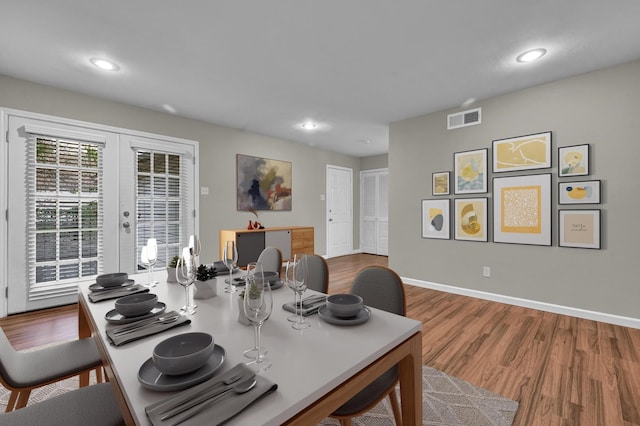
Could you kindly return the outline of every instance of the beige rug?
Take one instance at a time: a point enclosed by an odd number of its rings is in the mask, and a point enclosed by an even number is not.
[[[500,396],[456,378],[447,375],[435,369],[423,365],[423,425],[489,426],[511,426],[518,407],[517,402]],[[380,426],[395,425],[389,399],[385,397],[374,409],[362,416],[353,419],[353,425]],[[28,404],[31,405],[43,400],[78,388],[78,378],[75,377],[39,388],[32,391]],[[0,411],[4,412],[9,396],[9,391],[0,386]],[[333,419],[325,419],[319,425],[339,425],[340,423]],[[91,373],[91,382],[95,384],[95,375]]]

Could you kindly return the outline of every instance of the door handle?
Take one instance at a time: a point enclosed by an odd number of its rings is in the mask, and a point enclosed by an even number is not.
[[[334,220],[331,218],[330,217],[329,222],[332,222]]]
[[[122,224],[123,228],[128,229],[130,226],[129,222],[125,222]]]

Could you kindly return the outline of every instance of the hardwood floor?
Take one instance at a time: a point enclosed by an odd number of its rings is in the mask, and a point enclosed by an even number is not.
[[[514,425],[640,425],[640,330],[586,320],[406,285],[408,316],[423,322],[423,363],[520,402]],[[46,311],[18,315],[0,320],[0,324],[16,350],[77,337],[76,305]],[[330,272],[329,293],[347,292],[357,271],[368,265],[387,265],[387,257],[367,255],[353,255],[328,260]]]

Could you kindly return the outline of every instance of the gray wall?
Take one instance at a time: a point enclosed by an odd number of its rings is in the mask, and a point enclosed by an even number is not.
[[[368,170],[381,169],[388,168],[388,154],[382,154],[382,155],[363,157],[360,160],[360,170]]]
[[[200,235],[203,247],[202,260],[218,259],[218,229],[233,229],[246,227],[248,220],[255,217],[249,213],[236,211],[235,198],[235,162],[237,153],[260,156],[292,162],[293,202],[292,212],[260,212],[259,219],[266,227],[300,225],[315,227],[315,251],[320,254],[326,254],[325,202],[320,200],[320,195],[325,193],[327,164],[352,168],[354,175],[354,249],[359,248],[359,183],[360,159],[314,148],[301,144],[179,117],[164,113],[104,100],[0,75],[0,107],[23,110],[124,128],[199,141],[200,159],[200,186],[209,186],[209,196],[200,196]]]
[[[640,180],[636,175],[640,153],[640,60],[479,102],[476,106],[482,107],[481,125],[446,131],[446,115],[459,110],[445,111],[393,123],[390,128],[389,167],[390,171],[390,266],[402,276],[419,280],[640,319],[640,287],[636,272],[640,234],[638,223]],[[420,199],[431,199],[431,172],[453,170],[453,152],[489,147],[490,159],[492,140],[540,132],[553,131],[552,168],[538,171],[552,174],[552,247],[426,239],[421,238]],[[587,143],[591,146],[591,175],[577,179],[602,179],[602,205],[562,206],[569,208],[602,208],[602,250],[594,250],[558,247],[557,226],[557,147]],[[482,266],[492,267],[492,278],[482,278]],[[492,203],[489,199],[489,213],[492,218]],[[489,241],[493,234],[490,223]]]

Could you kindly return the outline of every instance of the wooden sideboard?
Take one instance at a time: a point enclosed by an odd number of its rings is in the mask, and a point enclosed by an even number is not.
[[[314,227],[293,226],[291,227],[276,227],[261,229],[250,230],[246,229],[224,230],[219,230],[219,245],[220,249],[219,254],[221,260],[223,257],[224,243],[230,240],[235,241],[238,249],[238,266],[242,267],[246,266],[249,262],[255,261],[263,249],[268,246],[274,246],[280,249],[283,255],[283,260],[288,260],[292,258],[294,254],[314,254]]]

